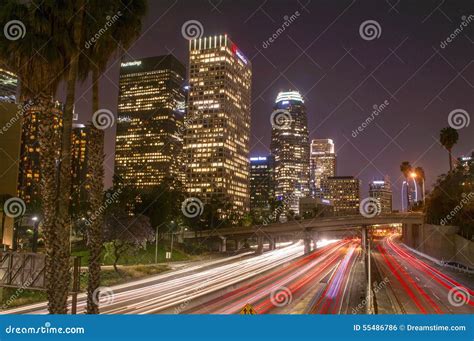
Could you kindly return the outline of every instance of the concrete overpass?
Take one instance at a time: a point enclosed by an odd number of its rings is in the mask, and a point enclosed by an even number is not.
[[[261,250],[264,239],[268,240],[271,249],[275,247],[276,240],[280,238],[293,239],[303,239],[305,242],[305,249],[307,252],[311,251],[311,240],[318,241],[320,233],[337,231],[349,233],[362,231],[362,240],[365,245],[366,227],[374,225],[403,224],[403,235],[406,242],[417,234],[418,227],[422,225],[424,220],[424,214],[417,212],[412,212],[408,213],[401,213],[381,214],[368,218],[361,215],[341,216],[309,219],[264,225],[259,225],[248,227],[235,227],[201,231],[197,232],[184,232],[181,236],[183,239],[216,240],[220,243],[220,251],[227,251],[227,240],[233,240],[235,244],[235,248],[239,250],[241,242],[249,238],[255,238]]]

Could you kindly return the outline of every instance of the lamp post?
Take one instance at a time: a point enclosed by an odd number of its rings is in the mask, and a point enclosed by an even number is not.
[[[32,219],[33,223],[34,221],[33,233],[32,248],[32,252],[35,253],[37,252],[37,248],[39,232],[39,223],[40,221],[38,216],[33,216]]]
[[[424,177],[421,177],[422,182],[422,186],[423,202],[423,206],[425,206],[425,181]],[[413,178],[414,182],[415,180],[418,176],[419,175],[415,172],[413,172],[409,175]]]

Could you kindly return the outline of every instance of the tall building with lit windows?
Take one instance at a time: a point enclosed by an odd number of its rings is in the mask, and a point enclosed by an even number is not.
[[[310,149],[306,109],[301,94],[297,91],[279,92],[276,99],[274,109],[270,120],[272,125],[271,148],[271,153],[275,160],[275,194],[277,199],[285,201],[287,208],[299,215],[299,199],[309,195],[310,174],[309,170],[310,162]]]
[[[40,161],[39,131],[40,123],[38,108],[34,106],[28,106],[24,113],[22,127],[18,185],[18,196],[23,199],[26,204],[35,204],[39,203],[40,197],[41,166]],[[53,125],[57,136],[57,140],[60,141],[62,133],[63,107],[60,102],[55,102],[53,109],[54,119]],[[59,157],[60,149],[58,148],[56,157]]]
[[[17,102],[18,84],[18,80],[17,76],[13,73],[5,69],[0,67],[0,102],[4,102],[15,103]]]
[[[250,158],[250,210],[256,217],[271,213],[271,200],[274,199],[274,163],[273,156],[269,155],[270,156],[258,156]]]
[[[328,177],[321,182],[323,197],[329,200],[333,203],[335,215],[355,215],[359,214],[360,194],[360,180],[355,178],[352,176],[336,176],[334,177]]]
[[[118,105],[115,162],[115,174],[123,183],[140,188],[147,188],[159,185],[166,176],[178,180],[183,181],[182,142],[183,119],[185,104],[185,95],[183,87],[185,76],[185,66],[172,55],[164,55],[131,61],[121,63],[119,87],[120,88]]]
[[[312,196],[317,197],[322,197],[321,186],[321,181],[329,177],[336,176],[336,157],[334,143],[332,139],[314,139],[311,141],[310,152],[310,180]]]
[[[389,178],[386,176],[384,180],[375,180],[369,183],[369,197],[373,198],[373,199],[377,200],[380,206],[380,213],[392,213],[392,193],[391,184]]]
[[[187,122],[184,140],[184,148],[187,168],[186,172],[187,178],[186,185],[189,195],[200,198],[203,202],[210,202],[212,197],[233,205],[228,211],[240,214],[248,212],[250,204],[249,195],[249,157],[251,86],[251,63],[237,46],[227,35],[220,35],[191,40],[189,44],[190,61],[189,66],[189,86]],[[223,212],[224,216],[229,212]]]
[[[71,213],[76,217],[86,213],[88,205],[87,184],[86,182],[88,175],[89,144],[91,127],[88,125],[74,123],[72,133],[71,158],[72,179],[71,180]]]

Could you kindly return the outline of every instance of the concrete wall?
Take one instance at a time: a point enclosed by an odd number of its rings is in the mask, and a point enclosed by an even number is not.
[[[426,224],[422,225],[412,225],[404,226],[404,240],[405,244],[439,260],[448,261],[455,261],[461,263],[470,267],[474,267],[474,241],[470,241],[462,237],[457,234],[459,228],[454,226],[446,226]]]
[[[458,235],[455,235],[455,239],[456,249],[458,251],[455,256],[455,261],[459,262],[472,268],[474,268],[474,241],[470,241]]]

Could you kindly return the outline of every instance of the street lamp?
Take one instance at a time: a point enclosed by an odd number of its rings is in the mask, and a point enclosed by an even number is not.
[[[425,182],[424,177],[421,177],[422,183],[423,202],[423,206],[425,206]],[[415,180],[418,176],[419,175],[415,172],[413,172],[409,175],[413,178],[414,182]]]
[[[34,223],[33,235],[32,248],[32,252],[37,252],[37,248],[39,232],[39,218],[38,216],[34,216],[33,215],[32,220]]]

